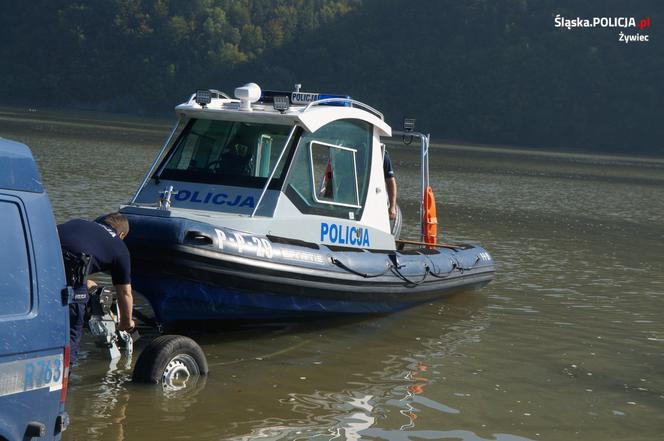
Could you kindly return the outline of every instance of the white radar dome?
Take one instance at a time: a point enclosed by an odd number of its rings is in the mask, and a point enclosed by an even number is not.
[[[253,83],[248,83],[243,86],[236,88],[234,92],[235,97],[241,101],[240,108],[242,110],[251,110],[251,104],[259,100],[262,93],[261,88],[257,84]]]

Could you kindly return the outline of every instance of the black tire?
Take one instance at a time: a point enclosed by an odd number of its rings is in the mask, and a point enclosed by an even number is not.
[[[179,335],[162,335],[151,341],[139,356],[133,371],[132,379],[134,382],[155,384],[160,383],[166,388],[173,389],[182,389],[187,387],[188,378],[203,375],[207,375],[209,371],[206,357],[199,345],[191,338]]]

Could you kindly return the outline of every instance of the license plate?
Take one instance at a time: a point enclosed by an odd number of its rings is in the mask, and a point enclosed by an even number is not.
[[[63,374],[63,354],[47,356],[5,363],[0,363],[0,396],[8,395],[40,389],[47,388],[51,391],[56,391],[62,389]]]

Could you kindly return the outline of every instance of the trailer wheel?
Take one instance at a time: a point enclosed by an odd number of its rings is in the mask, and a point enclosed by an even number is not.
[[[208,367],[206,357],[198,344],[190,338],[178,335],[163,335],[153,340],[141,353],[135,365],[132,378],[134,382],[156,384],[161,383],[163,388],[169,390],[180,390],[186,388],[194,377],[208,374]]]

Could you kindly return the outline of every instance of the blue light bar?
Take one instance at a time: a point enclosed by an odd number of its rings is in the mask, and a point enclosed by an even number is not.
[[[350,97],[345,95],[326,94],[318,93],[294,92],[272,91],[264,90],[259,101],[263,103],[274,103],[274,98],[277,96],[287,96],[291,105],[306,105],[312,102],[325,99],[337,98],[342,99],[350,99]],[[350,107],[350,103],[343,101],[326,103],[321,105],[340,106]]]
[[[326,94],[319,94],[319,100],[336,98],[345,99],[351,99],[351,97],[349,96],[340,95]],[[338,106],[350,107],[350,103],[349,103],[345,101],[340,101],[336,102],[329,102],[321,105]]]

